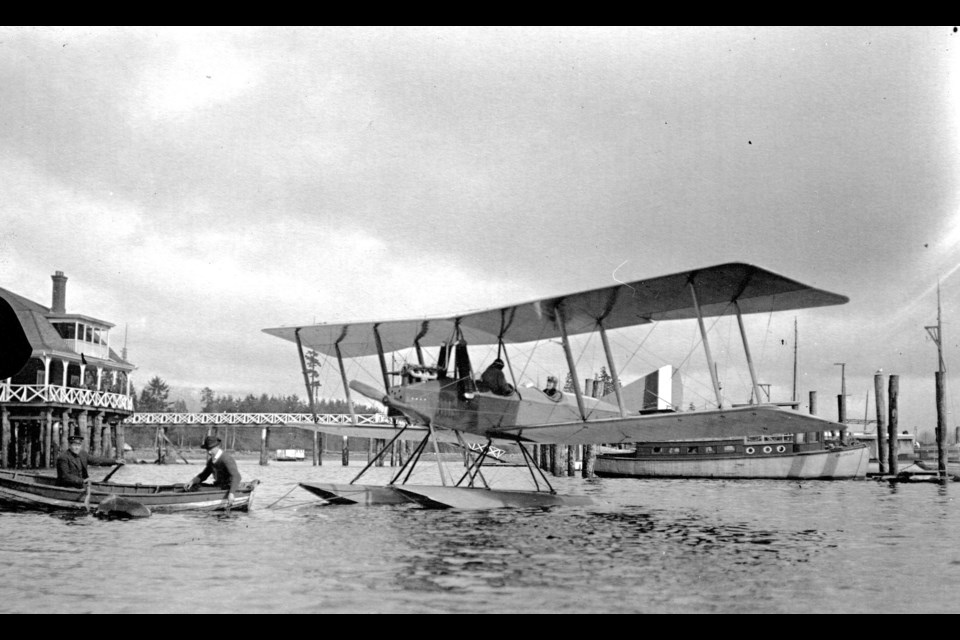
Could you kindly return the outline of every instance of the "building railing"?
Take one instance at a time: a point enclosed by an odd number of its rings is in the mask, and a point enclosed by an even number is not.
[[[49,385],[6,385],[0,384],[0,402],[5,403],[17,402],[26,403],[55,403],[117,410],[122,411],[134,411],[133,398],[122,394],[78,388]]]
[[[225,413],[136,413],[124,420],[124,425],[268,425],[281,426],[287,424],[301,425],[305,423],[314,424],[314,416],[310,413]],[[391,425],[393,421],[384,414],[357,414],[357,425]],[[317,414],[317,423],[323,424],[352,425],[351,414]]]

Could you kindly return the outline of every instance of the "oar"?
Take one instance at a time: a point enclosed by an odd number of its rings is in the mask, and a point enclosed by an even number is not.
[[[125,463],[121,462],[116,464],[116,466],[100,481],[104,483],[109,481],[112,476],[122,467],[125,466]]]
[[[85,509],[89,514],[90,508],[91,492],[92,488],[92,484],[88,479],[86,482],[86,492],[84,504]]]

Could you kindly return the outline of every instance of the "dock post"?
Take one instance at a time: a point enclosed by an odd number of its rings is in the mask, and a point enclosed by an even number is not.
[[[566,447],[567,451],[566,472],[564,475],[568,477],[576,477],[576,466],[575,468],[577,445],[569,445]]]
[[[946,480],[947,466],[946,431],[945,380],[945,371],[937,371],[935,376],[936,386],[937,423],[936,432],[938,455],[938,474],[942,480]]]
[[[68,438],[71,434],[71,428],[70,411],[66,408],[62,414],[61,422],[60,443],[60,450],[64,451],[69,447]]]
[[[48,468],[52,467],[55,463],[56,458],[54,450],[56,439],[54,432],[54,426],[53,413],[52,409],[48,409],[44,414],[43,447],[43,456],[42,463],[43,467]]]
[[[884,391],[882,381],[883,377],[881,373],[877,373],[874,377],[876,405],[877,429],[877,457],[879,465],[879,473],[883,475],[888,473],[887,465],[888,449],[886,438],[886,413],[884,398]]]
[[[556,445],[551,445],[553,449],[553,453],[551,461],[551,471],[554,476],[561,477],[565,475],[566,465],[566,446],[558,444]]]
[[[9,419],[9,413],[5,407],[0,407],[0,469],[8,467],[10,443],[11,425]]]
[[[122,419],[118,419],[115,429],[117,452],[118,459],[122,460],[126,460],[125,441],[124,424]]]
[[[817,415],[817,391],[809,391],[809,411],[810,415]]]
[[[899,375],[889,375],[888,385],[889,389],[889,411],[888,434],[888,465],[890,474],[894,474],[898,473],[898,459],[899,449],[898,426],[898,381]]]
[[[269,427],[262,427],[261,438],[260,459],[259,464],[266,467],[269,463],[269,456],[268,452],[269,442],[269,436],[270,432]]]
[[[842,423],[846,423],[846,415],[845,396],[841,394],[837,396],[838,406],[838,422]]]

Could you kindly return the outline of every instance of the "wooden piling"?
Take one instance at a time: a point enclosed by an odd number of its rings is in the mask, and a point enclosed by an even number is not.
[[[53,452],[55,438],[54,435],[54,427],[53,414],[52,410],[48,410],[43,413],[43,442],[42,467],[49,468],[54,464],[55,458]]]
[[[947,475],[947,461],[946,432],[947,428],[946,419],[945,392],[945,371],[937,371],[935,375],[936,389],[937,423],[936,430],[936,434],[938,453],[938,472],[941,479],[946,479]]]
[[[899,451],[898,427],[898,380],[899,376],[891,374],[888,381],[889,395],[888,447],[888,473],[893,474],[898,474],[898,455]]]
[[[842,423],[846,423],[846,409],[845,396],[841,394],[837,396],[838,406],[838,422]]]
[[[9,451],[11,427],[9,419],[9,414],[5,407],[0,407],[0,469],[7,468],[9,463]]]
[[[65,451],[68,447],[68,437],[71,435],[70,430],[71,426],[70,415],[70,411],[65,409],[62,413],[61,421],[60,444],[60,450]]]
[[[812,416],[817,414],[817,391],[809,391],[809,412]]]
[[[886,426],[886,412],[884,399],[883,378],[882,374],[878,373],[874,377],[876,405],[877,431],[877,457],[879,465],[879,472],[882,476],[888,473],[887,463],[888,453]]]
[[[269,439],[270,431],[269,427],[263,427],[261,434],[261,438],[260,459],[259,464],[266,467],[269,463]]]
[[[125,441],[124,424],[122,420],[118,420],[116,427],[116,443],[118,455],[118,459],[125,460],[126,453],[125,448]]]
[[[567,446],[567,463],[566,476],[571,477],[576,477],[576,455],[578,447],[577,445]]]
[[[551,473],[557,477],[563,477],[566,472],[566,446],[561,444],[553,445],[551,446],[555,447],[552,461]]]

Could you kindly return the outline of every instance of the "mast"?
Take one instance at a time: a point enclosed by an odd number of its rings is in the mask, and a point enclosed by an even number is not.
[[[798,394],[797,390],[798,380],[798,338],[797,319],[795,316],[794,329],[794,349],[793,372],[793,392],[792,399],[794,403],[798,403]],[[796,404],[794,408],[798,408],[799,404]]]
[[[925,327],[928,333],[937,345],[938,353],[938,370],[935,375],[936,381],[936,395],[937,417],[936,436],[938,452],[938,474],[941,479],[945,479],[947,470],[946,433],[945,381],[945,365],[942,347],[942,324],[940,290],[940,285],[938,280],[937,291],[937,325]]]

